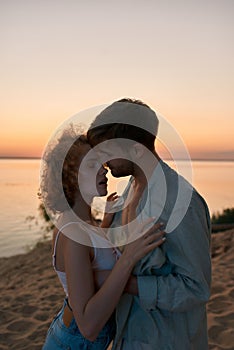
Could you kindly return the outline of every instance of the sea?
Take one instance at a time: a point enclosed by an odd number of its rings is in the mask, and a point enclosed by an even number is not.
[[[38,209],[40,202],[37,195],[39,186],[40,159],[0,159],[0,193],[1,197],[0,206],[0,257],[7,257],[26,252],[34,246],[38,240],[43,239],[44,235],[44,221],[41,217]],[[234,161],[208,161],[194,160],[189,164],[184,161],[180,161],[180,166],[176,167],[179,173],[181,169],[188,168],[193,171],[191,176],[191,171],[188,172],[188,179],[205,199],[209,207],[211,214],[219,212],[226,208],[234,207]],[[112,192],[116,190],[120,196],[128,180],[124,178],[117,180],[109,177],[109,191]],[[102,209],[105,203],[104,199],[96,198],[94,205],[97,211]],[[170,166],[175,167],[174,163],[170,161],[166,161]],[[187,177],[186,173],[182,176]]]

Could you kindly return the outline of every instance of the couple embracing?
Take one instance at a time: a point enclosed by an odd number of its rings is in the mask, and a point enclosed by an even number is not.
[[[139,100],[123,99],[110,105],[95,118],[86,135],[78,135],[72,127],[61,135],[56,144],[46,150],[44,154],[45,165],[41,177],[41,195],[47,209],[56,214],[56,227],[53,234],[53,264],[66,294],[63,306],[50,325],[43,349],[47,350],[62,349],[88,349],[105,350],[112,342],[112,349],[125,350],[208,350],[206,306],[210,293],[211,270],[210,253],[210,221],[208,208],[204,200],[192,186],[160,159],[155,150],[155,143],[158,127],[158,118],[151,108]],[[100,227],[92,217],[91,206],[94,196],[107,196],[107,167],[114,177],[131,176],[128,185],[120,199],[115,192],[107,197],[106,212]]]

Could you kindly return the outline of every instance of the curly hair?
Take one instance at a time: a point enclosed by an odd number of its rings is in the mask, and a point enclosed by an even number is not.
[[[78,135],[75,127],[71,125],[67,130],[63,131],[62,135],[54,142],[54,140],[48,144],[42,158],[41,169],[40,185],[39,198],[42,199],[46,209],[54,213],[60,213],[73,207],[75,203],[75,197],[79,188],[78,187],[78,169],[82,155],[84,150],[83,146],[88,144],[86,136],[80,133]]]

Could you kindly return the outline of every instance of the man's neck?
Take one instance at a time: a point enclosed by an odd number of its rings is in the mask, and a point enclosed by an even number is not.
[[[133,186],[134,192],[135,190],[140,191],[141,189],[146,187],[160,159],[157,153],[155,152],[153,153],[154,157],[151,156],[150,158],[146,157],[142,159],[141,163],[141,167],[135,164],[134,167],[134,171],[132,175],[134,177]]]

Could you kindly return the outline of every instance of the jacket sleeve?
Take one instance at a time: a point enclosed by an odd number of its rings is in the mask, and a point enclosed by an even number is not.
[[[157,276],[153,275],[147,276],[137,276],[140,303],[144,309],[149,310],[162,309],[170,311],[181,312],[186,311],[195,307],[199,304],[203,304],[208,301],[210,294],[211,270],[210,245],[210,222],[208,210],[203,204],[197,194],[197,200],[193,201],[179,226],[172,232],[167,234],[163,249],[168,260],[172,267],[171,272],[167,275],[163,275]]]

